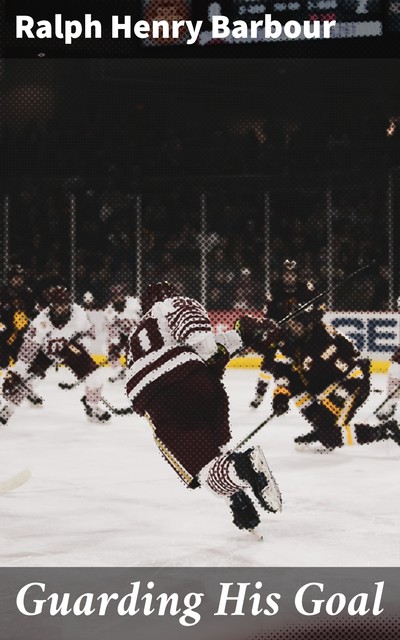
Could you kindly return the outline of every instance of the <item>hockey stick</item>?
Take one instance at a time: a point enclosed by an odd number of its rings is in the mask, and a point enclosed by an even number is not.
[[[274,411],[269,417],[260,424],[253,430],[238,444],[233,448],[232,453],[236,451],[242,447],[244,445],[265,426],[275,417],[276,417],[276,413]]]
[[[77,387],[83,380],[78,380],[73,383],[69,383],[61,382],[58,383],[59,388],[63,390],[71,390]]]
[[[338,282],[330,287],[327,288],[289,313],[281,319],[277,321],[277,325],[282,325],[300,314],[311,305],[333,292],[342,286],[348,281],[356,277],[376,264],[375,260],[368,264],[359,268],[343,278]],[[252,348],[256,340],[257,340],[261,337],[268,337],[268,330],[265,332],[261,332],[255,338],[254,342],[242,347],[231,355],[231,359],[239,355],[248,348]]]
[[[285,323],[298,315],[307,308],[319,300],[332,293],[336,290],[344,285],[348,281],[356,277],[376,264],[375,260],[370,263],[356,270],[344,277],[338,282],[330,287],[327,288],[308,301],[304,303],[299,307],[295,309],[277,322],[279,326],[280,325]]]
[[[37,406],[41,406],[44,404],[44,400],[42,396],[36,392],[33,388],[29,386],[29,383],[34,380],[35,380],[35,376],[31,375],[26,379],[24,379],[19,375],[14,373],[14,375],[18,375],[18,382],[27,392],[27,393],[24,399],[27,399],[32,405]],[[11,369],[8,373],[13,373]],[[3,397],[4,399],[4,392]]]
[[[400,388],[400,384],[397,384],[390,394],[385,398],[377,408],[373,411],[372,415],[378,417],[377,413],[378,414],[380,410],[384,407],[386,403],[394,397],[399,392]],[[394,414],[394,410],[391,415],[386,417],[390,417]]]
[[[117,408],[112,405],[103,397],[101,397],[101,400],[106,407],[115,415],[122,416],[126,415],[130,415],[134,413],[134,411],[133,407]]]

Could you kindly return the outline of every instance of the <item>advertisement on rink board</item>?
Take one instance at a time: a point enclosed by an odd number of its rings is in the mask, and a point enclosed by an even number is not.
[[[381,361],[389,360],[395,351],[399,344],[400,336],[400,319],[398,313],[378,312],[379,313],[367,312],[356,312],[336,313],[334,312],[325,314],[325,320],[351,339],[361,353],[370,358]]]
[[[373,361],[372,373],[385,374],[400,342],[400,317],[395,302],[400,292],[400,50],[400,0],[78,0],[5,0],[0,7],[0,224],[1,274],[0,345],[4,383],[0,409],[0,640],[264,640],[400,640],[400,506],[398,486],[400,463],[400,381],[388,375],[372,375],[344,345],[322,342],[299,358],[278,354],[285,372],[272,383],[267,359],[248,351],[225,366],[231,352],[223,343],[209,355],[210,331],[234,333],[233,344],[243,344],[231,328],[246,314],[262,319],[263,290],[269,289],[282,317],[314,294],[301,298],[301,272],[312,282],[345,280],[343,308],[367,310],[325,312],[324,320],[349,338],[361,355]],[[155,283],[193,299],[158,320],[149,308],[133,322],[120,296],[144,304],[146,285]],[[307,386],[315,363],[322,363],[320,378],[339,375],[316,394]],[[21,310],[21,280],[30,276],[26,308]],[[19,357],[40,344],[38,364]],[[319,446],[328,427],[340,444]],[[72,302],[83,331],[68,325]],[[102,354],[109,366],[95,368],[93,354]],[[390,415],[377,416],[387,400],[394,400]],[[29,331],[40,312],[49,318]],[[372,439],[356,440],[357,426]],[[368,271],[353,279],[362,264]],[[291,334],[286,348],[298,344]],[[132,373],[138,359],[144,367]]]
[[[379,362],[389,361],[400,341],[400,319],[398,313],[380,312],[331,312],[324,315],[324,320],[352,340],[356,347],[362,355]],[[232,327],[237,319],[243,312],[243,310],[230,311],[219,310],[210,312],[210,316],[215,332],[226,331]],[[245,311],[256,317],[262,318],[262,312],[256,309]]]

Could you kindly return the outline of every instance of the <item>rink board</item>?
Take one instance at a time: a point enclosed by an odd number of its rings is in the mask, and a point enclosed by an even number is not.
[[[249,356],[238,357],[233,359],[228,365],[229,368],[260,368],[262,359],[260,356],[254,355],[247,355]],[[371,373],[386,373],[388,370],[390,364],[390,360],[371,360]]]

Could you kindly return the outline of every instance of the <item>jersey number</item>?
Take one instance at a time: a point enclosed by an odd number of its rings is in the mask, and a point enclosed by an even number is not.
[[[157,320],[154,318],[148,318],[141,322],[138,328],[131,338],[129,345],[129,359],[132,363],[136,361],[152,351],[156,351],[164,346],[164,341],[161,333],[159,329]]]

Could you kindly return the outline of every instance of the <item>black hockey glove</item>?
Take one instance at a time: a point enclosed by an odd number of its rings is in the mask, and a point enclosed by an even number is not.
[[[285,414],[289,409],[289,396],[285,394],[279,393],[273,397],[273,410],[275,415],[279,416]]]
[[[207,361],[208,366],[212,368],[218,376],[222,376],[224,372],[226,366],[230,359],[229,353],[225,347],[217,342],[217,350]]]
[[[276,322],[268,318],[255,318],[250,315],[245,315],[235,321],[235,330],[238,332],[242,339],[244,346],[248,347],[252,347],[258,350],[264,351],[275,346],[275,344],[279,339],[282,333],[282,330]]]
[[[8,371],[5,377],[2,387],[2,391],[3,395],[6,400],[16,401],[18,396],[22,393],[26,393],[27,389],[27,385],[18,373],[12,371]]]
[[[46,355],[42,350],[39,350],[31,364],[28,369],[28,374],[37,377],[44,378],[49,367],[53,364],[53,360]]]

